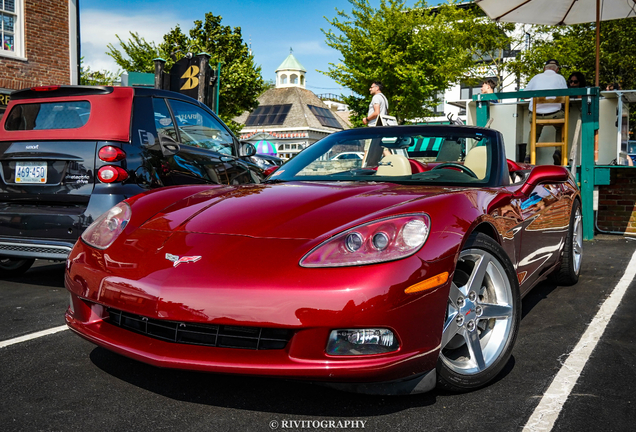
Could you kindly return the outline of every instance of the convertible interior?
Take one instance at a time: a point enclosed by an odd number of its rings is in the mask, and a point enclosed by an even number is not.
[[[449,126],[406,126],[387,128],[371,128],[352,130],[351,136],[334,140],[327,137],[291,161],[279,178],[284,181],[291,175],[297,179],[310,180],[318,179],[329,180],[413,182],[427,182],[473,185],[503,186],[522,182],[526,177],[530,167],[507,160],[501,135],[495,131],[480,128]],[[350,159],[338,158],[341,153],[353,153],[365,154],[363,158]]]

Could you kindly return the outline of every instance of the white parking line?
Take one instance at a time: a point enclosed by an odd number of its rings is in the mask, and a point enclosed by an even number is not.
[[[612,316],[615,312],[631,282],[636,274],[636,251],[632,257],[623,276],[610,295],[605,301],[598,312],[558,373],[550,386],[543,396],[539,404],[526,424],[523,430],[528,432],[551,431],[564,404],[572,390],[586,363],[597,344]]]
[[[68,325],[64,325],[52,328],[34,333],[3,341],[0,341],[0,348],[2,348],[15,344],[23,342],[41,337],[52,334],[60,332],[68,329]]]

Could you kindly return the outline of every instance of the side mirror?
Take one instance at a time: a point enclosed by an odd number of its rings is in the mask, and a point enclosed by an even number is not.
[[[240,144],[239,151],[239,156],[242,157],[248,157],[252,156],[256,154],[256,149],[254,145],[250,143],[245,142],[241,142]]]
[[[566,182],[569,178],[569,171],[564,166],[550,165],[541,165],[539,166],[535,166],[529,174],[526,180],[516,195],[519,196],[523,195],[525,196],[529,196],[534,188],[541,183],[559,183]]]

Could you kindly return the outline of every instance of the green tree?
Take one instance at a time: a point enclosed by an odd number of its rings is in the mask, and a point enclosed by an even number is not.
[[[84,59],[85,58],[81,57],[80,62],[80,85],[113,85],[120,78],[121,72],[119,71],[115,73],[111,72],[107,70],[97,71],[91,71],[89,66],[84,66]]]
[[[120,35],[116,35],[123,52],[119,51],[114,45],[109,43],[107,46],[108,50],[107,55],[111,56],[118,65],[125,71],[131,72],[154,73],[154,59],[161,56],[159,48],[152,42],[148,42],[142,37],[138,33],[130,32],[130,38],[127,42],[121,39]]]
[[[595,80],[595,24],[581,24],[572,26],[554,27],[544,26],[539,29],[530,49],[523,53],[520,71],[528,80],[536,74],[541,72],[546,59],[556,58],[563,67],[561,72],[566,78],[573,72],[581,72],[586,78],[587,86],[594,86]],[[600,70],[599,83],[603,91],[609,83],[618,82],[623,89],[636,89],[636,46],[633,41],[636,40],[636,19],[630,18],[601,22],[600,33]],[[632,132],[636,132],[636,110],[632,109],[630,115],[630,124]]]
[[[438,96],[474,64],[470,53],[462,47],[467,39],[457,28],[466,13],[450,4],[430,10],[424,0],[417,1],[413,9],[407,9],[403,0],[381,0],[378,9],[371,8],[368,0],[348,0],[352,7],[351,13],[336,9],[336,18],[327,19],[332,28],[324,31],[327,45],[339,51],[342,57],[339,64],[330,63],[328,71],[323,72],[339,84],[351,89],[359,95],[367,95],[371,81],[382,81],[385,86],[384,93],[390,101],[389,114],[396,116],[399,122],[429,115],[431,111],[424,106],[433,106],[439,101]],[[358,100],[352,108],[359,117],[366,114],[365,104]],[[355,97],[364,100],[368,107],[369,97]]]
[[[486,77],[496,77],[497,83],[497,91],[501,91],[503,82],[511,76],[518,76],[520,53],[525,44],[526,35],[533,33],[533,26],[524,24],[522,28],[517,28],[515,24],[511,23],[494,22],[487,17],[480,8],[474,5],[461,5],[456,14],[457,20],[449,31],[459,33],[460,37],[459,47],[466,50],[472,58],[473,63],[463,74],[461,81],[467,81],[472,85],[476,85]]]
[[[205,52],[211,55],[210,65],[215,68],[217,63],[222,63],[219,104],[219,115],[235,132],[241,126],[231,120],[246,110],[251,110],[258,106],[257,98],[263,91],[265,84],[262,78],[260,66],[254,65],[254,59],[242,37],[241,28],[221,25],[222,17],[206,12],[204,21],[194,20],[194,27],[185,35],[178,25],[164,36],[162,41],[158,46],[135,33],[130,32],[131,38],[126,43],[117,35],[122,51],[110,44],[108,53],[124,70],[140,72],[154,72],[154,59],[158,57],[166,59],[166,71],[177,61],[190,52],[196,54]]]
[[[540,73],[546,60],[552,58],[557,58],[564,68],[562,73],[567,74],[577,71],[583,73],[586,77],[588,85],[594,85],[595,75],[595,24],[582,24],[573,26],[556,27],[542,26],[530,49],[524,52],[523,57],[524,68],[520,71],[530,79],[535,73]],[[603,90],[608,83],[619,82],[622,88],[634,88],[636,84],[636,46],[633,42],[636,38],[636,19],[624,19],[601,22],[600,47],[600,84]]]

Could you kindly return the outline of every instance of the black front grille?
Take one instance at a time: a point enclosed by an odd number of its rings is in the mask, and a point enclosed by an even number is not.
[[[162,340],[178,343],[218,347],[263,350],[284,349],[294,332],[284,329],[202,324],[171,321],[148,318],[114,309],[108,308],[109,315],[108,322],[116,326]]]

